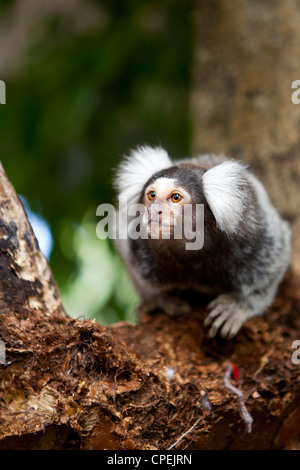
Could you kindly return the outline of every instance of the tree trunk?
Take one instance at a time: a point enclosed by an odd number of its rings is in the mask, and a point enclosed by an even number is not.
[[[82,321],[68,318],[64,311],[55,282],[35,238],[19,200],[1,167],[0,172],[1,247],[1,311],[0,338],[6,350],[6,359],[0,366],[0,449],[219,449],[288,448],[299,431],[300,404],[299,365],[292,363],[292,343],[297,337],[300,325],[300,296],[292,277],[287,278],[276,301],[265,316],[248,322],[236,338],[229,342],[221,339],[208,340],[203,324],[205,308],[200,308],[190,316],[171,319],[162,314],[144,318],[140,325],[117,324],[105,329],[93,321]],[[237,369],[231,383],[244,392],[245,404],[254,421],[251,434],[240,407],[240,399],[224,385],[224,374],[234,362],[241,376],[237,383]]]
[[[258,0],[211,0],[198,2],[194,15],[195,21],[195,48],[193,78],[193,91],[191,97],[191,107],[194,120],[194,130],[193,149],[195,153],[206,152],[223,153],[250,163],[256,174],[266,186],[275,205],[281,213],[293,223],[293,252],[292,265],[295,272],[300,273],[300,213],[299,209],[300,191],[300,105],[292,103],[292,82],[300,78],[299,66],[300,22],[300,4],[295,0],[282,2],[269,0],[262,2]]]

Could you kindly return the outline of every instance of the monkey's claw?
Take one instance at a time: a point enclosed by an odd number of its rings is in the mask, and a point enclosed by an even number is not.
[[[211,339],[220,331],[220,335],[223,337],[231,338],[236,335],[248,317],[247,310],[235,300],[231,297],[227,295],[223,295],[218,297],[207,306],[210,311],[204,323],[205,326],[211,325],[208,335]]]

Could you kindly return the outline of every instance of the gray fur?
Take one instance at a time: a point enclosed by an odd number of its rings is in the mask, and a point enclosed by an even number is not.
[[[180,295],[191,290],[217,296],[208,306],[209,312],[204,325],[210,325],[209,336],[213,336],[218,332],[225,337],[233,337],[246,321],[255,316],[263,314],[273,301],[280,283],[289,264],[291,247],[291,235],[289,226],[279,215],[273,206],[263,186],[245,165],[227,159],[223,156],[205,155],[172,163],[165,157],[165,163],[158,167],[157,157],[152,173],[150,160],[145,167],[149,169],[149,174],[137,182],[133,176],[130,191],[133,195],[138,184],[139,191],[139,202],[142,202],[143,188],[160,177],[174,178],[192,194],[192,202],[205,205],[205,235],[203,248],[196,252],[187,252],[184,248],[184,244],[172,239],[168,240],[117,240],[117,247],[140,297],[141,302],[150,309],[161,308],[171,315],[176,315],[189,312],[189,303]],[[126,166],[130,160],[130,155],[120,166],[116,181],[125,180],[128,188],[129,176],[126,172]],[[133,169],[133,159],[129,167],[131,178]],[[154,153],[148,150],[148,158],[152,159]],[[119,187],[119,196],[123,189]],[[136,151],[131,158],[136,158]]]

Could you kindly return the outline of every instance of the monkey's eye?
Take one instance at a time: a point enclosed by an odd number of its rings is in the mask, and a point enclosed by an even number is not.
[[[155,191],[150,191],[147,195],[149,200],[154,200],[156,196],[156,195]]]
[[[177,203],[181,201],[183,198],[179,193],[175,193],[171,195],[171,198],[170,198],[173,203]]]

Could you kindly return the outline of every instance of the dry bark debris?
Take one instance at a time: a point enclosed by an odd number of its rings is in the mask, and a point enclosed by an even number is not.
[[[104,328],[95,322],[70,319],[64,312],[52,275],[38,247],[21,205],[2,168],[0,168],[0,209],[1,213],[0,268],[0,295],[1,309],[0,338],[6,345],[6,364],[0,365],[0,449],[176,449],[265,449],[290,447],[299,432],[300,405],[299,366],[291,362],[293,340],[299,339],[300,323],[300,307],[299,280],[289,273],[273,305],[264,317],[254,319],[246,324],[236,338],[228,342],[219,338],[209,341],[202,322],[207,311],[202,307],[189,316],[172,319],[161,313],[151,316],[144,315],[139,325],[119,324]],[[225,369],[232,362],[238,366],[240,373],[240,388],[244,393],[248,409],[254,419],[252,433],[247,433],[239,411],[237,399],[224,385],[223,380]]]

